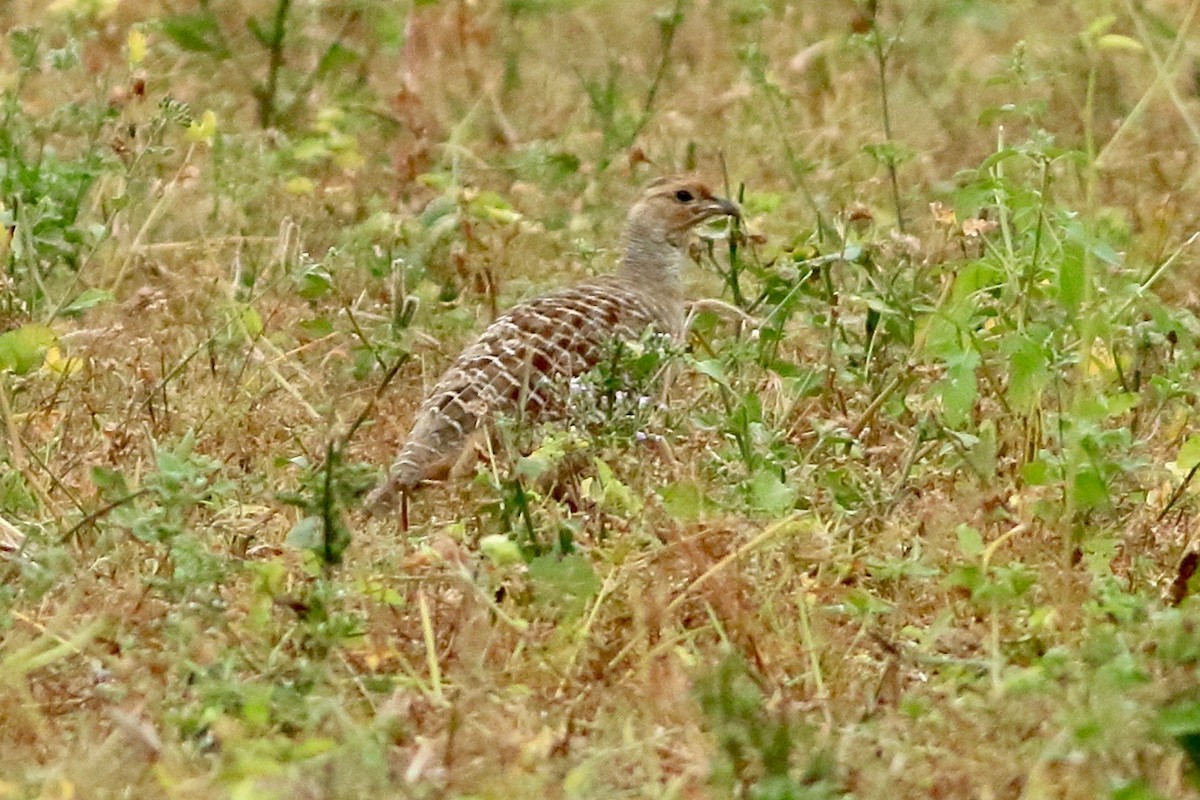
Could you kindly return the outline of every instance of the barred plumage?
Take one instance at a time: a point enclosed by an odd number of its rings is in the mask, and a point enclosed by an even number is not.
[[[681,177],[656,180],[643,194],[627,216],[622,264],[616,273],[522,303],[496,320],[446,371],[418,411],[410,434],[384,481],[367,501],[377,507],[398,492],[406,493],[453,466],[469,437],[499,414],[522,415],[535,420],[559,405],[556,398],[570,379],[594,368],[612,339],[637,339],[649,328],[674,336],[682,334],[683,300],[679,277],[691,228],[718,215],[738,215],[737,208],[694,179]]]

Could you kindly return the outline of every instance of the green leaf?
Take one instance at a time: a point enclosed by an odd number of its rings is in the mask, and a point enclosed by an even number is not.
[[[702,361],[697,361],[693,362],[696,370],[702,374],[707,376],[719,384],[728,388],[729,384],[723,365],[719,360],[713,359]]]
[[[1194,435],[1188,438],[1181,447],[1177,456],[1176,464],[1179,469],[1188,471],[1200,464],[1200,436]]]
[[[1086,286],[1086,262],[1083,247],[1076,242],[1068,242],[1064,247],[1063,255],[1059,265],[1058,282],[1058,298],[1061,305],[1069,311],[1076,311],[1081,304],[1085,294]]]
[[[776,469],[763,469],[756,474],[750,483],[750,503],[755,509],[774,516],[782,516],[791,510],[794,506],[799,492],[795,487],[789,486],[781,480]]]
[[[1022,468],[1022,478],[1025,483],[1032,486],[1043,485],[1047,485],[1050,481],[1050,466],[1044,459],[1039,458],[1025,464]]]
[[[743,214],[747,217],[773,212],[780,206],[786,197],[784,193],[760,192],[747,192],[741,202]]]
[[[25,374],[39,367],[44,363],[46,351],[57,343],[57,337],[53,330],[41,324],[28,324],[0,335],[0,371],[6,370],[21,374]]]
[[[521,457],[516,464],[517,473],[520,477],[535,481],[562,462],[571,443],[568,437],[560,434],[547,436],[536,449],[527,456]],[[602,474],[608,479],[612,479],[612,473],[609,471]]]
[[[689,481],[679,481],[668,484],[658,491],[664,506],[670,516],[677,520],[690,521],[699,518],[704,511],[710,504],[703,490],[699,484]]]
[[[308,320],[301,321],[298,326],[305,335],[314,339],[318,339],[323,338],[332,334],[334,330],[333,325],[325,315]]]
[[[293,548],[304,550],[320,550],[323,546],[323,519],[318,516],[310,516],[302,519],[293,526],[287,535],[284,543]]]
[[[853,588],[846,593],[844,597],[846,603],[861,615],[866,616],[892,613],[893,606],[875,595],[861,588]]]
[[[480,539],[479,545],[482,553],[496,566],[501,567],[522,562],[523,557],[519,546],[505,535],[501,534],[490,534]]]
[[[65,306],[61,312],[64,316],[78,316],[83,312],[96,306],[112,301],[114,297],[110,291],[97,288],[91,288],[86,290]]]
[[[598,457],[593,459],[593,465],[597,472],[597,491],[592,492],[593,499],[597,501],[602,508],[629,514],[639,514],[642,510],[644,503],[644,499],[616,477],[610,466]]]
[[[216,18],[210,11],[192,14],[180,14],[164,18],[159,23],[164,34],[182,48],[189,51],[203,53],[222,58],[229,56],[229,51]]]
[[[313,737],[300,741],[290,753],[292,760],[310,759],[336,750],[339,745],[336,740],[326,737]]]
[[[1151,787],[1141,780],[1134,781],[1120,785],[1111,792],[1110,800],[1166,800],[1163,796],[1154,791]]]
[[[292,147],[292,155],[297,161],[306,162],[313,162],[327,157],[331,151],[325,139],[317,137],[311,137],[300,140]]]
[[[310,264],[301,269],[294,277],[297,287],[297,293],[306,300],[315,300],[321,297],[329,291],[333,285],[332,277],[326,268],[319,264]]]
[[[1013,148],[1004,148],[996,151],[987,156],[981,163],[977,170],[982,174],[987,172],[999,164],[1011,158],[1020,157],[1020,152]]]
[[[504,197],[493,191],[483,191],[468,203],[468,209],[472,216],[481,220],[504,223],[512,223],[518,221],[521,217]]]
[[[1179,702],[1163,710],[1158,721],[1158,728],[1165,734],[1175,739],[1191,761],[1194,768],[1200,768],[1200,702],[1193,699]]]
[[[1032,409],[1044,389],[1050,382],[1049,359],[1044,345],[1045,335],[1049,331],[1038,331],[1036,336],[1032,329],[1014,338],[1014,344],[1009,355],[1010,363],[1009,380],[1007,391],[1009,403],[1013,406],[1027,411]]]
[[[820,484],[831,492],[836,502],[845,509],[852,509],[859,507],[864,501],[863,493],[856,478],[857,473],[847,468],[835,468],[827,470],[821,475]]]
[[[549,554],[534,559],[529,563],[528,574],[533,584],[536,598],[540,601],[558,605],[570,614],[581,612],[585,604],[600,591],[601,583],[587,559],[580,555],[568,555],[560,557]]]
[[[969,590],[974,598],[986,582],[979,564],[967,564],[952,570],[945,578],[945,585],[952,587],[958,587]]]
[[[946,424],[952,428],[960,428],[969,421],[978,393],[976,370],[980,361],[979,355],[972,350],[967,350],[946,359],[947,368],[944,377],[934,385],[933,390],[941,400],[943,415]]]
[[[1141,401],[1141,395],[1133,392],[1124,392],[1105,397],[1106,411],[1106,418],[1116,417],[1126,413],[1137,407]]]
[[[318,65],[318,74],[325,75],[349,67],[360,60],[360,54],[338,42],[334,42],[323,55]]]
[[[1072,496],[1077,506],[1082,509],[1091,509],[1106,504],[1108,500],[1108,492],[1107,485],[1102,476],[1093,469],[1087,468],[1076,474],[1072,489]]]
[[[983,555],[985,549],[980,532],[971,526],[963,524],[956,529],[956,535],[960,551],[966,557],[972,559],[978,558]]]
[[[126,497],[131,493],[124,477],[119,471],[103,466],[93,466],[90,471],[90,478],[104,500],[110,502]]]
[[[516,464],[516,472],[520,477],[531,481],[535,481],[551,469],[553,465],[550,460],[545,455],[539,454],[536,451],[527,456],[519,458]]]
[[[966,454],[966,459],[974,468],[978,474],[989,480],[995,478],[997,467],[998,443],[998,436],[995,421],[990,418],[986,418],[979,424],[977,440],[968,450]]]

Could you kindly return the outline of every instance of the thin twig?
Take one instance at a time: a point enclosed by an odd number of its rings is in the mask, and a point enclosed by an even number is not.
[[[378,401],[382,396],[386,388],[398,373],[401,367],[411,358],[411,354],[405,353],[388,369],[372,397],[354,420],[343,437],[338,447],[339,451],[346,447],[357,430],[369,417],[374,410]]]
[[[1191,468],[1179,486],[1174,491],[1170,497],[1166,505],[1155,520],[1162,520],[1170,511],[1175,504],[1179,500],[1194,477],[1200,469],[1200,462]]]
[[[111,512],[148,493],[148,489],[143,488],[110,503],[87,515],[60,537],[60,542],[67,542],[81,529],[96,522]]]

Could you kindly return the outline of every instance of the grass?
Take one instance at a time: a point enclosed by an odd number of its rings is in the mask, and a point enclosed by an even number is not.
[[[43,10],[11,3],[0,31],[0,405],[0,797],[461,798],[1194,797],[1200,755],[1195,527],[1200,446],[1197,422],[1197,120],[1190,42],[1197,4],[1010,1],[810,4],[589,2],[291,4],[286,0],[166,6],[74,0]],[[746,229],[701,242],[690,294],[733,302],[756,326],[702,308],[682,349],[636,343],[592,377],[585,426],[504,427],[476,472],[414,498],[411,531],[363,513],[359,499],[393,456],[425,387],[496,313],[521,299],[611,268],[623,210],[643,183],[677,169],[696,169],[744,205]]]

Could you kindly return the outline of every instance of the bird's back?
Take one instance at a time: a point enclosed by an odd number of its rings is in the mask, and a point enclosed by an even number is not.
[[[490,420],[503,414],[537,421],[559,410],[569,379],[589,372],[608,351],[610,341],[638,339],[649,327],[677,337],[682,321],[682,300],[672,287],[653,287],[624,275],[610,275],[522,303],[501,316],[447,369],[417,413],[411,433],[392,467],[389,480],[376,499],[384,499],[396,491],[408,491],[428,479],[438,477],[452,466],[469,437]]]

